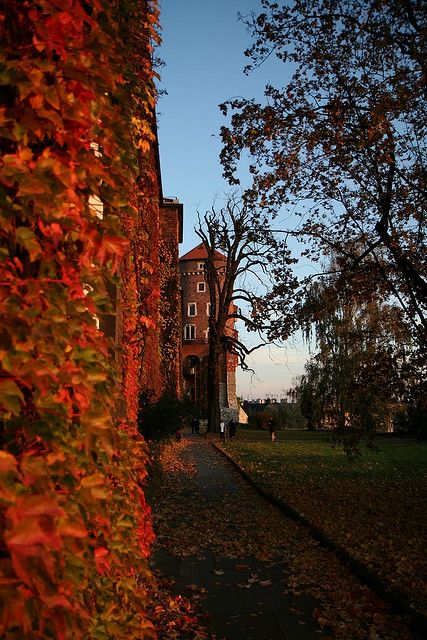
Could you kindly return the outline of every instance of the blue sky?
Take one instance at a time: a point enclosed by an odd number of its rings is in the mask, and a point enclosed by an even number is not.
[[[219,129],[226,122],[218,108],[218,104],[235,96],[260,97],[265,84],[271,81],[277,85],[285,81],[279,76],[284,70],[273,62],[264,65],[249,77],[242,74],[246,59],[243,52],[250,42],[246,27],[237,17],[238,12],[245,14],[260,10],[260,0],[160,0],[161,9],[162,43],[159,53],[166,65],[161,71],[161,86],[169,95],[162,96],[158,104],[159,140],[164,196],[177,197],[184,205],[184,241],[181,247],[181,255],[200,242],[194,231],[198,208],[202,213],[210,208],[215,198],[231,189],[221,177]],[[297,340],[293,344],[281,349],[274,346],[257,351],[250,364],[255,370],[256,376],[246,373],[238,373],[238,392],[245,397],[263,397],[270,394],[283,395],[282,390],[290,386],[292,378],[301,373],[307,350],[301,348]]]

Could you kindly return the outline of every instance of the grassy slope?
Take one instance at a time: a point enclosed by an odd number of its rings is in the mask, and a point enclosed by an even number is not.
[[[363,448],[361,458],[350,466],[340,447],[332,447],[327,433],[311,433],[299,431],[281,431],[275,444],[270,442],[268,433],[256,431],[240,431],[237,440],[226,443],[225,448],[258,483],[293,507],[363,563],[394,588],[406,594],[417,609],[426,611],[424,578],[426,574],[424,545],[426,540],[427,444],[411,440],[378,437],[379,453]]]

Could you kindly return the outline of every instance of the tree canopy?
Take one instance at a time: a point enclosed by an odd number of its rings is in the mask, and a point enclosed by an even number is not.
[[[311,427],[323,427],[336,428],[343,436],[348,431],[349,437],[343,439],[348,454],[353,455],[357,447],[359,437],[364,433],[372,433],[377,430],[390,430],[394,416],[403,411],[403,402],[408,400],[408,391],[418,387],[417,375],[419,371],[413,358],[413,346],[410,333],[402,317],[403,313],[400,307],[382,304],[374,297],[370,299],[360,296],[355,296],[353,291],[341,291],[333,277],[320,283],[313,284],[308,293],[304,311],[306,334],[308,338],[313,333],[318,352],[309,359],[299,384],[298,393],[304,414],[307,418]]]
[[[291,231],[308,242],[306,254],[315,261],[332,252],[338,256],[335,266],[338,271],[353,275],[369,264],[368,276],[385,289],[384,294],[400,300],[419,342],[425,345],[427,293],[425,240],[426,224],[426,70],[427,14],[421,0],[315,0],[308,2],[297,0],[289,4],[262,0],[263,13],[243,18],[253,38],[252,46],[245,52],[250,61],[247,72],[262,64],[268,57],[275,56],[291,79],[281,86],[266,85],[264,103],[238,98],[220,105],[224,114],[232,113],[230,125],[222,127],[223,147],[221,157],[225,175],[231,183],[238,183],[237,168],[248,152],[253,183],[245,196],[251,201],[257,201],[274,215],[280,210],[296,213],[300,220]]]

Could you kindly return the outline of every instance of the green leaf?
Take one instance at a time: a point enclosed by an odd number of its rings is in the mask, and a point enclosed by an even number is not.
[[[21,410],[21,403],[24,403],[24,397],[19,387],[13,380],[7,379],[2,379],[0,382],[0,410],[5,411],[9,414],[14,415],[19,415]]]
[[[23,246],[27,250],[32,261],[41,257],[42,255],[42,250],[40,245],[33,231],[27,227],[18,227],[16,231],[16,238],[17,242]]]

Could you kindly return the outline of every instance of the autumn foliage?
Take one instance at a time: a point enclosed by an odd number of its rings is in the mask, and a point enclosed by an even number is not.
[[[146,450],[135,428],[138,385],[129,383],[137,368],[149,314],[137,329],[143,306],[138,296],[128,307],[128,325],[123,328],[123,364],[134,367],[123,377],[125,409],[115,421],[118,372],[107,339],[98,328],[97,319],[110,310],[106,282],[114,282],[124,255],[124,302],[131,297],[126,288],[135,282],[135,247],[147,231],[144,219],[149,215],[147,185],[153,178],[149,173],[154,100],[153,75],[150,59],[150,42],[156,38],[157,11],[154,1],[100,0],[9,0],[1,24],[3,48],[1,70],[0,260],[0,400],[1,422],[0,477],[0,636],[9,638],[146,638],[155,635],[146,614],[146,560],[153,537],[149,510],[141,487],[145,474]],[[152,269],[141,260],[137,267],[148,275]]]
[[[290,222],[291,232],[307,241],[306,256],[321,262],[332,253],[337,257],[335,271],[352,277],[364,277],[386,291],[380,295],[399,300],[415,338],[425,352],[427,290],[425,252],[426,99],[426,13],[422,2],[399,2],[387,0],[321,0],[285,2],[261,0],[261,12],[244,19],[253,40],[245,54],[249,60],[246,72],[259,68],[268,58],[270,64],[278,64],[278,76],[284,84],[266,84],[262,101],[235,98],[222,105],[223,114],[231,114],[230,126],[222,127],[223,148],[221,154],[225,177],[234,185],[239,181],[237,168],[246,164],[252,179],[246,196]]]

